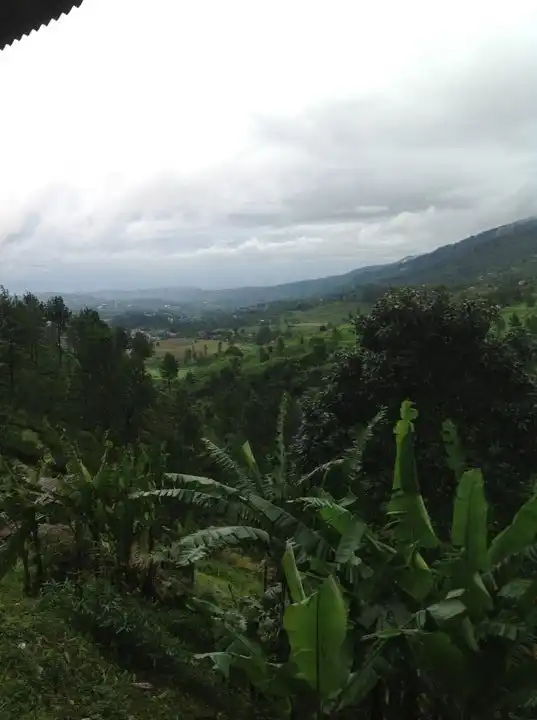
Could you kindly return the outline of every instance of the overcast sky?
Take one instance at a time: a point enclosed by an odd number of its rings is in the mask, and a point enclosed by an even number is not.
[[[211,287],[275,283],[335,273],[420,253],[487,228],[537,213],[537,3],[531,1],[369,2],[330,0],[225,0],[85,0],[81,8],[0,53],[0,283],[17,292],[24,289],[65,291],[188,285]]]

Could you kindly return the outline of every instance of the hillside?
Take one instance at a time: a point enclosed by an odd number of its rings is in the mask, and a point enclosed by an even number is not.
[[[535,587],[536,557],[537,524],[519,523],[533,513],[537,500],[531,493],[537,460],[537,380],[535,370],[536,325],[528,322],[529,335],[492,322],[487,307],[432,290],[402,288],[355,319],[351,300],[325,302],[250,326],[223,326],[213,338],[160,337],[153,348],[142,333],[131,337],[104,322],[98,312],[71,313],[56,300],[45,307],[31,297],[0,296],[2,327],[0,390],[0,609],[2,621],[0,718],[26,720],[252,720],[371,720],[379,694],[369,682],[372,656],[383,675],[373,678],[391,704],[375,720],[399,718],[401,690],[411,677],[412,696],[435,714],[410,711],[404,716],[418,720],[505,717],[533,720],[535,707],[521,703],[537,694]],[[335,635],[336,646],[326,641],[322,668],[341,663],[331,692],[341,697],[365,674],[366,684],[341,710],[320,702],[319,672],[310,679],[312,638]],[[481,665],[456,699],[440,688],[455,647],[465,677],[475,665],[477,641],[490,661],[501,696],[483,692]],[[506,570],[498,582],[493,571],[478,573],[486,603],[475,602],[475,563]],[[526,682],[526,697],[510,691],[511,658],[520,659],[512,673]],[[408,637],[425,649],[433,636],[432,662],[402,644]],[[430,552],[430,566],[408,564],[416,549]],[[467,703],[477,708],[483,697],[488,703],[481,714],[465,713]],[[437,704],[444,700],[465,710],[455,714]],[[387,628],[394,647],[376,637]],[[502,715],[506,695],[515,711]],[[454,552],[461,574],[452,574]],[[232,321],[243,312],[227,312]]]
[[[317,297],[328,297],[357,290],[368,285],[402,285],[445,284],[449,286],[466,286],[486,281],[490,282],[511,277],[528,278],[537,275],[537,218],[531,218],[488,230],[449,245],[443,246],[429,253],[404,259],[394,263],[358,268],[344,274],[263,287],[246,287],[212,290],[190,287],[172,287],[132,290],[106,290],[80,295],[63,294],[66,300],[74,309],[88,305],[120,313],[126,310],[156,310],[167,306],[187,311],[198,310],[230,309],[272,303],[284,300],[299,300]],[[43,300],[52,294],[41,294]]]
[[[377,274],[378,281],[412,285],[421,284],[467,285],[485,281],[492,282],[510,277],[525,278],[534,277],[537,273],[537,218],[531,218],[488,230],[455,243],[441,247],[434,251],[414,258],[398,267],[397,272],[393,272],[393,267],[386,267]]]

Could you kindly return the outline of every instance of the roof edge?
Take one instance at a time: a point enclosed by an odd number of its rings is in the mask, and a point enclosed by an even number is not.
[[[82,4],[83,0],[2,0],[3,6],[0,10],[0,52],[15,45],[25,38],[29,37],[34,33],[40,32],[44,28],[70,14],[74,9],[78,9]]]

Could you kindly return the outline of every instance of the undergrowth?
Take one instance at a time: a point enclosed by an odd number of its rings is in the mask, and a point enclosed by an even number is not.
[[[69,582],[49,583],[38,601],[22,596],[20,573],[16,570],[0,585],[0,718],[26,720],[193,720],[204,718],[241,718],[247,713],[248,698],[227,685],[205,665],[192,662],[192,653],[211,650],[213,638],[211,630],[196,614],[185,609],[165,608],[135,596],[122,594],[104,580],[92,580],[79,585]],[[199,585],[204,595],[221,596],[230,582],[242,580],[245,589],[255,588],[255,573],[248,568],[227,567],[232,576],[226,576],[225,563],[214,565],[207,563]]]
[[[23,720],[168,720],[193,720],[199,718],[217,717],[206,704],[180,687],[145,685],[146,678],[135,672],[124,669],[102,655],[89,638],[75,631],[52,608],[22,596],[20,579],[17,572],[5,579],[0,589],[0,718]]]

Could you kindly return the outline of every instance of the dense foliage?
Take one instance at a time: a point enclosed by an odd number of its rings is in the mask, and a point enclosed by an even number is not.
[[[350,441],[355,427],[370,420],[381,406],[387,409],[384,431],[379,433],[366,461],[368,473],[377,479],[370,489],[374,508],[387,498],[393,454],[390,449],[390,430],[403,400],[411,396],[420,408],[419,435],[424,450],[419,455],[424,492],[435,517],[446,520],[444,510],[453,490],[453,482],[442,461],[441,436],[442,423],[449,418],[460,430],[469,459],[483,468],[487,478],[487,491],[494,507],[496,520],[505,522],[528,490],[528,482],[537,464],[537,446],[534,442],[537,430],[537,387],[530,366],[533,357],[530,338],[521,329],[501,334],[494,332],[497,309],[477,300],[454,301],[445,291],[398,290],[388,293],[376,303],[371,313],[356,320],[357,345],[355,350],[340,357],[322,391],[314,394],[304,406],[304,421],[296,442],[297,451],[303,462],[311,465],[324,462],[344,450]]]
[[[40,611],[89,638],[112,663],[162,684],[200,695],[221,713],[241,717],[391,720],[396,717],[443,720],[532,718],[537,705],[535,583],[537,504],[532,482],[537,465],[537,400],[531,323],[514,315],[505,322],[498,308],[479,299],[454,298],[443,290],[401,290],[385,292],[368,314],[354,317],[355,347],[344,350],[345,327],[319,321],[308,339],[288,321],[257,322],[251,329],[228,327],[230,342],[202,337],[179,357],[165,348],[154,363],[156,341],[143,331],[111,326],[93,309],[72,313],[59,296],[43,303],[33,296],[0,295],[0,576],[8,586],[15,580]]]

